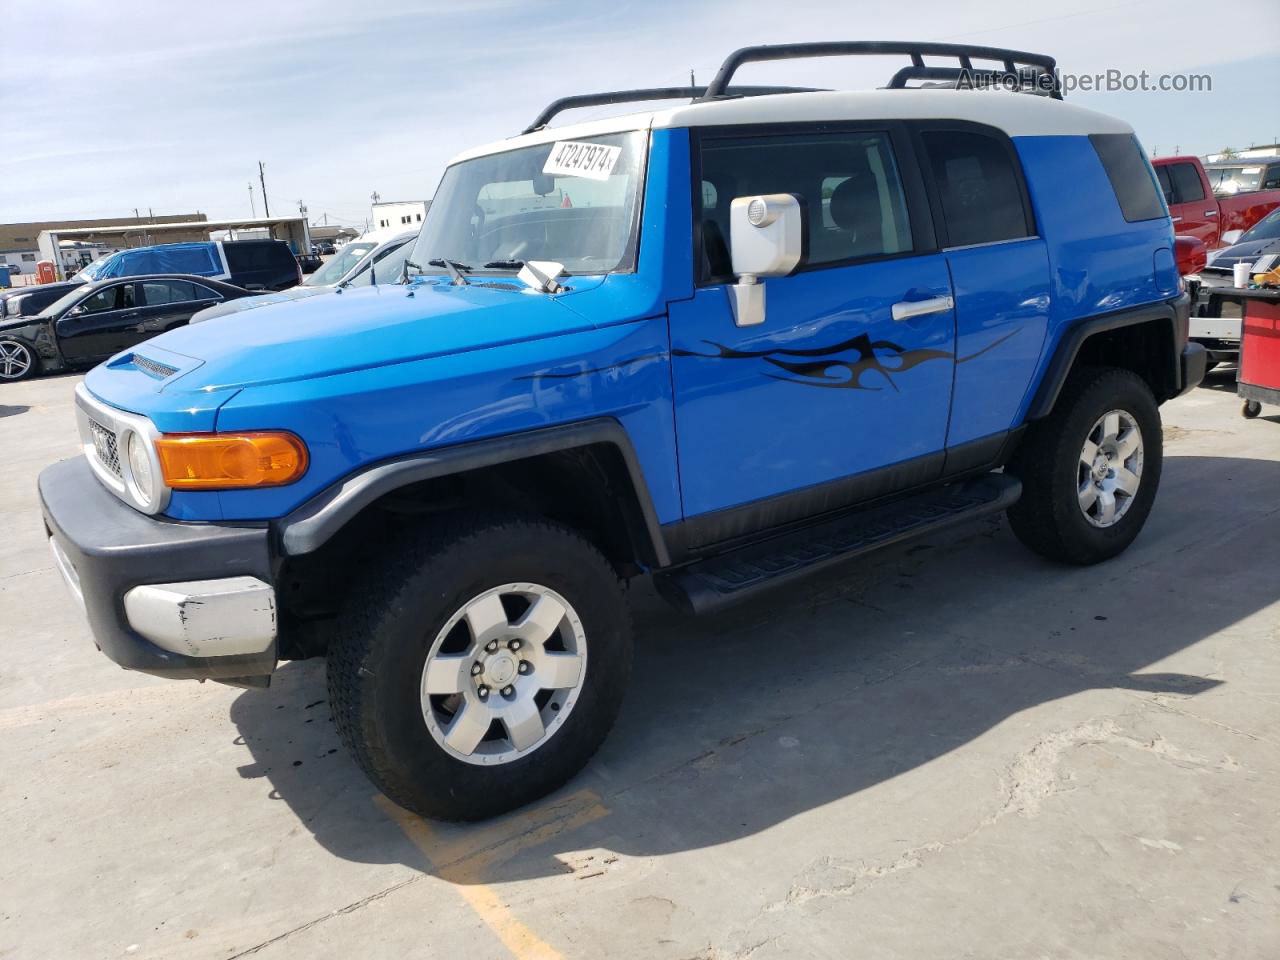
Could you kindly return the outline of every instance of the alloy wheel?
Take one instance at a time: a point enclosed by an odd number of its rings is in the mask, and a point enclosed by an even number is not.
[[[2,340],[0,344],[0,379],[17,380],[25,376],[31,369],[33,360],[30,350],[24,344],[11,340]]]
[[[450,756],[467,763],[485,765],[503,764],[524,757],[545,744],[564,723],[578,699],[586,676],[587,642],[581,620],[566,599],[547,587],[530,583],[510,583],[482,592],[455,612],[434,639],[423,668],[420,687],[422,713],[431,736]]]
[[[1104,528],[1116,524],[1129,510],[1140,486],[1143,466],[1143,436],[1135,418],[1124,410],[1111,410],[1098,419],[1087,435],[1080,454],[1077,481],[1079,507],[1089,523],[1096,527]]]

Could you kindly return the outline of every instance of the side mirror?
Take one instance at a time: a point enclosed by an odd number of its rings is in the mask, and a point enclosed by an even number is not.
[[[77,317],[83,315],[87,312],[83,305],[76,305],[65,312],[64,317]]]
[[[1244,232],[1243,230],[1230,230],[1225,232],[1221,236],[1221,242],[1223,246],[1228,246],[1233,245],[1239,241]]]
[[[1207,256],[1205,244],[1198,238],[1190,236],[1176,236],[1174,240],[1174,253],[1177,270],[1180,276],[1186,276],[1198,273],[1206,266]]]
[[[740,326],[759,325],[765,320],[765,287],[758,282],[762,278],[790,275],[803,259],[806,232],[805,207],[795,194],[773,194],[760,196],[734,198],[730,207],[730,240],[733,272],[738,276],[738,282],[729,288],[736,324]]]

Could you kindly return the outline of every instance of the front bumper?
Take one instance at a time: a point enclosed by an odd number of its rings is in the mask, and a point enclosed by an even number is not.
[[[1203,345],[1191,342],[1185,346],[1180,356],[1180,378],[1181,388],[1178,395],[1183,395],[1199,385],[1203,380],[1206,372],[1208,353]]]
[[[83,607],[99,649],[123,668],[170,678],[247,680],[271,675],[277,660],[276,614],[269,532],[265,526],[233,526],[173,522],[142,515],[100,485],[83,456],[48,466],[39,476],[39,495],[56,564]]]

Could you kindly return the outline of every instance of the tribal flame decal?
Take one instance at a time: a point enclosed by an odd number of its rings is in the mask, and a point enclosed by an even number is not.
[[[872,341],[866,333],[828,347],[812,349],[791,349],[777,348],[757,351],[739,350],[711,341],[702,341],[715,348],[715,353],[675,349],[673,355],[728,359],[761,359],[785,372],[764,374],[773,379],[819,387],[878,391],[883,388],[865,383],[863,377],[873,373],[879,375],[894,391],[898,388],[892,376],[931,360],[952,358],[953,354],[946,351],[927,349],[908,350],[890,341],[882,340]],[[838,358],[845,351],[853,351],[857,358]]]

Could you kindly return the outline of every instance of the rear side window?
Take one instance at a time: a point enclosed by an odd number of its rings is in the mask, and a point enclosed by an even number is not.
[[[785,193],[798,195],[807,208],[807,265],[824,265],[911,252],[913,244],[904,193],[888,133],[870,131],[779,135],[705,139],[701,145],[701,184],[695,213],[702,245],[701,279],[725,278],[731,274],[729,211],[733,198],[760,194]]]
[[[280,242],[263,242],[242,241],[225,243],[224,250],[228,265],[232,271],[280,269],[282,264],[288,268],[293,264],[293,258],[286,245]]]
[[[985,134],[966,131],[927,131],[921,134],[927,160],[941,203],[948,246],[962,246],[1011,240],[1031,235],[1021,184],[1015,166],[1015,158],[1005,142]]]
[[[1156,189],[1156,182],[1151,173],[1151,168],[1136,139],[1131,134],[1094,134],[1089,137],[1107,175],[1126,221],[1134,222],[1167,217],[1167,212]]]
[[[189,302],[198,298],[195,293],[195,287],[190,281],[165,280],[161,281],[144,281],[142,285],[145,302],[148,306],[158,306],[167,304]]]
[[[1187,163],[1179,163],[1168,166],[1177,202],[1183,203],[1203,200],[1205,195],[1199,175],[1194,165]]]

